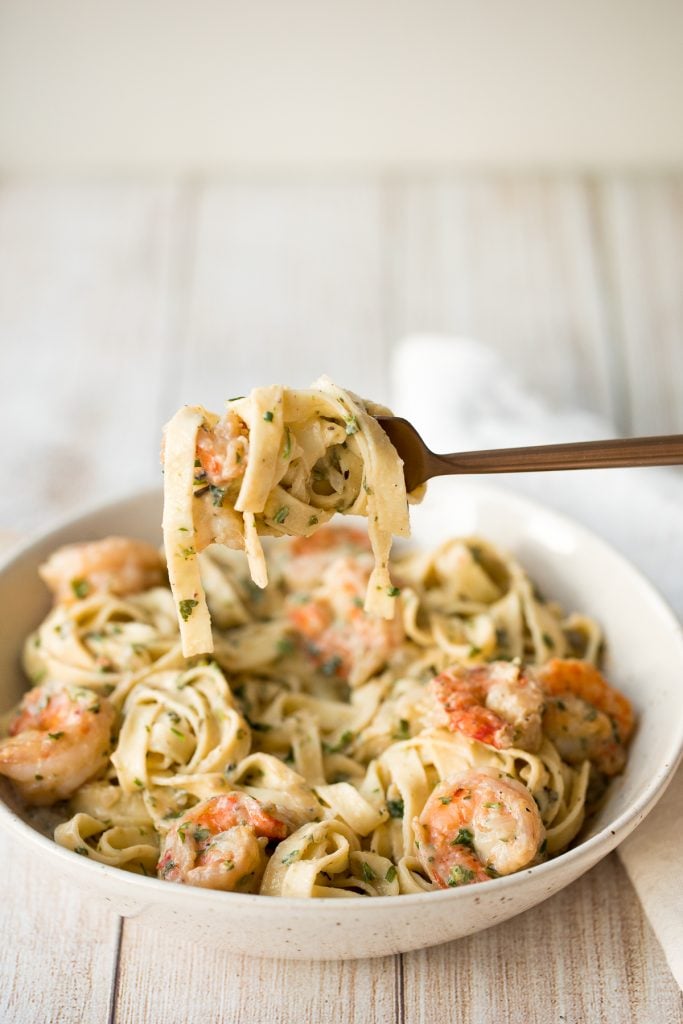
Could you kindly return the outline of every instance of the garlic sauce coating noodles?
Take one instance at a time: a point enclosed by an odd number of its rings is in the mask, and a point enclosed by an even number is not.
[[[306,391],[275,386],[255,388],[248,397],[231,399],[222,418],[198,406],[181,408],[164,429],[164,542],[171,586],[177,606],[184,656],[212,652],[211,624],[196,555],[213,542],[246,551],[252,580],[263,589],[269,579],[260,535],[310,537],[337,512],[367,517],[374,561],[365,596],[365,608],[370,613],[390,619],[395,614],[394,592],[388,569],[392,536],[409,536],[407,499],[401,459],[374,417],[390,411],[340,388],[323,376]],[[425,488],[420,488],[410,499],[418,501]]]
[[[405,894],[478,883],[540,863],[568,848],[613,776],[623,769],[634,718],[630,704],[597,670],[603,641],[595,621],[542,598],[518,561],[479,537],[452,539],[432,551],[408,550],[388,557],[387,539],[354,526],[307,527],[311,515],[327,521],[338,503],[374,515],[371,491],[383,474],[381,455],[348,446],[336,388],[325,407],[317,393],[268,391],[242,405],[223,448],[200,447],[214,420],[193,410],[175,423],[186,439],[193,472],[183,496],[202,510],[166,523],[174,545],[183,521],[198,529],[192,569],[211,616],[211,655],[184,656],[175,594],[165,584],[154,548],[119,537],[70,547],[53,555],[43,575],[56,596],[55,606],[25,645],[24,668],[33,686],[7,720],[0,746],[0,768],[32,815],[51,815],[55,841],[85,858],[179,884],[276,896],[343,898]],[[243,477],[226,478],[258,449],[253,434],[276,423],[277,440],[264,446],[271,473],[256,502]],[[166,473],[174,472],[181,445],[172,430],[166,440]],[[322,458],[328,485],[311,494],[310,474]],[[393,594],[371,602],[367,585],[378,578]],[[329,414],[331,445],[309,409]],[[367,434],[364,409],[353,403],[344,407]],[[193,480],[199,464],[226,485]],[[260,533],[283,534],[291,519],[293,534],[261,545]],[[211,487],[229,492],[229,503],[213,505]],[[391,521],[406,524],[404,491]],[[255,564],[268,574],[266,590],[252,580]],[[183,557],[175,586],[185,593]],[[241,544],[224,545],[228,529]],[[388,600],[395,614],[382,617]],[[291,509],[278,523],[280,507]]]

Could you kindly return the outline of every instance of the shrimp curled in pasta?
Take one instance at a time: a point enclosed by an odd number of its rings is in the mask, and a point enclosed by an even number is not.
[[[539,810],[529,790],[516,780],[496,777],[482,771],[471,770],[446,778],[435,788],[413,826],[420,861],[429,878],[440,888],[455,887],[518,871],[534,860],[544,839],[545,833]]]
[[[210,798],[198,804],[175,823],[164,839],[157,869],[158,877],[169,881],[225,891],[253,892],[257,890],[265,865],[264,847],[268,839],[284,839],[289,831],[287,824],[267,812],[256,799],[240,792],[232,792]]]
[[[10,778],[26,802],[38,806],[49,805],[70,796],[83,784],[105,767],[111,741],[111,731],[116,719],[116,710],[110,702],[89,689],[60,687],[50,684],[35,687],[26,694],[10,727],[10,737],[0,743],[0,773]]]
[[[366,612],[363,605],[363,596],[367,587],[370,570],[351,557],[343,557],[331,562],[324,573],[322,585],[303,601],[296,598],[290,601],[288,612],[289,619],[295,633],[303,639],[304,648],[313,661],[325,673],[348,681],[351,686],[359,685],[378,672],[403,642],[403,624],[399,614],[390,620],[379,618]]]
[[[613,776],[623,769],[626,759],[626,746],[634,727],[635,719],[632,705],[626,697],[608,683],[598,670],[589,663],[581,660],[554,658],[538,670],[537,677],[547,695],[542,728],[556,746],[562,758],[571,764],[577,764],[588,759],[606,776]]]
[[[58,549],[39,569],[40,575],[52,591],[57,602],[69,603],[88,596],[94,592],[115,594],[121,596],[146,590],[164,584],[165,568],[160,553],[153,545],[129,538],[111,536],[99,541],[67,545]]]
[[[475,666],[453,665],[446,669],[431,681],[431,690],[437,702],[437,721],[453,731],[458,731],[471,738],[499,749],[515,746],[531,751],[539,750],[541,740],[541,717],[544,701],[542,688],[517,664],[504,660]]]

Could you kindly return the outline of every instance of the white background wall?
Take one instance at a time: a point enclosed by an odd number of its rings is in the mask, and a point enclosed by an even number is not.
[[[670,166],[683,161],[683,3],[675,0],[309,0],[0,0],[0,170],[215,171],[248,168],[407,167],[440,165],[549,166]]]

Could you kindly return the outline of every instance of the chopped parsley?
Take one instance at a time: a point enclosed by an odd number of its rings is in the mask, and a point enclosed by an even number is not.
[[[397,875],[396,867],[392,864],[387,871],[385,876],[385,880],[390,883],[393,882]]]
[[[470,847],[473,847],[473,834],[471,830],[467,828],[460,828],[455,838],[452,842],[452,845],[462,845]]]
[[[194,599],[185,599],[180,601],[178,607],[184,622],[186,622],[192,614],[194,608],[198,605],[198,601]]]
[[[263,413],[263,420],[267,422],[272,422],[274,418],[274,414],[272,410],[268,410]]]
[[[474,871],[463,867],[459,865],[455,865],[450,872],[447,881],[448,887],[456,887],[471,882],[474,878],[475,874]]]
[[[282,458],[286,460],[290,457],[292,445],[291,444],[291,433],[289,429],[290,428],[286,428],[286,438],[284,446],[282,452]]]
[[[87,847],[83,846],[79,846],[74,848],[74,852],[82,856],[89,857],[89,851]]]
[[[408,720],[401,718],[399,722],[397,731],[393,734],[393,738],[397,740],[405,740],[410,738],[410,725]]]
[[[296,860],[300,853],[300,849],[297,849],[292,851],[288,854],[282,858],[282,863],[288,865],[292,863]]]
[[[140,788],[144,788],[144,783],[138,778],[134,778],[133,781],[136,786]]]
[[[335,675],[341,666],[343,661],[339,655],[334,655],[321,665],[321,670],[324,675],[329,676]]]
[[[543,633],[542,638],[546,646],[551,649],[555,648],[555,643],[551,636],[547,633]]]
[[[203,842],[210,837],[210,830],[205,827],[198,827],[194,830],[193,837],[194,841],[199,843]]]
[[[357,420],[355,416],[351,416],[346,419],[346,434],[350,436],[356,433],[360,430]]]
[[[170,731],[176,736],[181,739],[185,739],[185,734],[179,730],[172,726],[171,725],[170,730]]]
[[[225,496],[226,490],[215,485],[209,485],[209,492],[211,496],[212,503],[214,507],[221,507]]]
[[[337,744],[335,745],[323,744],[324,751],[329,754],[342,752],[350,744],[354,737],[354,733],[350,730],[346,730],[341,735]]]
[[[404,818],[404,802],[401,798],[393,800],[387,800],[387,808],[391,818],[400,819]]]
[[[469,650],[469,654],[468,655],[470,658],[478,656],[482,653],[482,648],[476,645],[472,645]]]
[[[387,592],[388,596],[393,598],[399,596],[401,592],[399,588],[395,586],[391,586],[387,588]]]
[[[274,521],[279,524],[283,524],[287,518],[290,510],[288,506],[282,506],[276,513],[274,517]]]
[[[71,580],[71,588],[75,596],[79,599],[84,599],[90,593],[90,585],[86,579],[82,578],[76,578]]]
[[[375,872],[367,862],[363,861],[361,864],[361,868],[363,880],[367,882],[370,882],[376,878]]]
[[[53,740],[58,740],[64,736],[64,732],[62,731],[57,731],[59,732],[52,733],[48,733],[49,738]]]

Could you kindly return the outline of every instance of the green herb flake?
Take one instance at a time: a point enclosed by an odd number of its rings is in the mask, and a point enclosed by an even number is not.
[[[404,800],[399,798],[394,800],[387,800],[387,808],[391,818],[398,819],[402,819],[404,816]]]
[[[399,596],[401,592],[399,588],[395,586],[391,586],[387,588],[387,592],[388,596],[394,598]]]
[[[137,777],[133,779],[134,785],[135,785],[140,788],[144,788],[144,783]]]
[[[452,801],[452,796],[444,796],[439,798],[441,803],[444,805],[449,805]]]
[[[83,846],[79,846],[74,848],[74,852],[82,856],[89,857],[89,851],[87,847]]]
[[[291,441],[291,433],[289,429],[290,428],[286,428],[286,437],[284,446],[282,452],[282,458],[286,460],[290,458],[292,446]]]
[[[193,838],[196,843],[200,843],[203,842],[210,837],[210,830],[205,827],[196,827],[193,833]]]
[[[287,518],[290,510],[288,506],[283,506],[279,508],[274,517],[274,522],[279,524],[283,524]]]
[[[554,649],[555,643],[551,636],[547,633],[543,633],[542,638],[546,646],[551,649]]]
[[[225,490],[215,485],[209,485],[209,491],[213,507],[221,507],[225,497]]]
[[[334,655],[321,665],[321,670],[324,675],[329,676],[335,675],[338,671],[342,664],[342,660],[340,656]]]
[[[367,862],[363,861],[361,864],[361,868],[362,876],[364,881],[369,882],[373,881],[376,877],[375,872]]]
[[[357,420],[355,416],[351,416],[346,419],[346,434],[350,436],[356,434],[360,429]]]
[[[392,864],[387,871],[385,876],[385,880],[390,883],[394,881],[397,875],[397,871],[396,867]]]
[[[341,735],[337,744],[335,745],[330,745],[323,742],[323,749],[327,754],[339,753],[345,750],[352,741],[354,737],[354,733],[350,730],[346,730]]]
[[[410,738],[410,725],[407,719],[400,719],[397,731],[393,734],[393,738],[397,740],[406,740]]]
[[[172,726],[170,730],[173,734],[179,738],[184,740],[186,738],[184,733]]]
[[[474,837],[472,831],[467,828],[460,828],[455,838],[452,843],[452,845],[463,845],[472,848]]]
[[[64,732],[62,731],[57,731],[59,732],[52,733],[48,733],[49,738],[53,740],[58,740],[64,736]]]
[[[268,410],[263,413],[263,420],[267,422],[272,422],[274,418],[274,414],[272,410]]]
[[[178,607],[183,620],[183,621],[187,622],[192,613],[194,608],[198,605],[198,601],[194,599],[185,599],[180,601]]]
[[[278,654],[282,656],[290,654],[295,650],[294,643],[289,637],[283,637],[277,641],[277,648]]]
[[[238,401],[244,398],[246,396],[241,395],[240,396],[236,396],[228,399],[227,401],[229,402],[233,402]]]
[[[456,887],[471,882],[474,878],[475,874],[474,871],[463,867],[459,865],[455,865],[450,872],[447,881],[448,887]]]
[[[82,578],[76,578],[71,580],[71,588],[75,596],[79,599],[83,599],[87,597],[90,592],[90,585],[86,579]]]
[[[300,854],[300,850],[297,849],[292,851],[288,854],[282,858],[281,863],[288,865],[294,862]]]
[[[37,773],[33,776],[36,781],[42,781],[44,778],[43,774]]]
[[[478,656],[482,653],[482,648],[476,645],[472,645],[469,650],[468,656],[471,658]]]
[[[319,521],[318,517],[314,515],[313,515],[309,518],[308,522],[308,526],[310,527],[316,525],[318,525]]]

